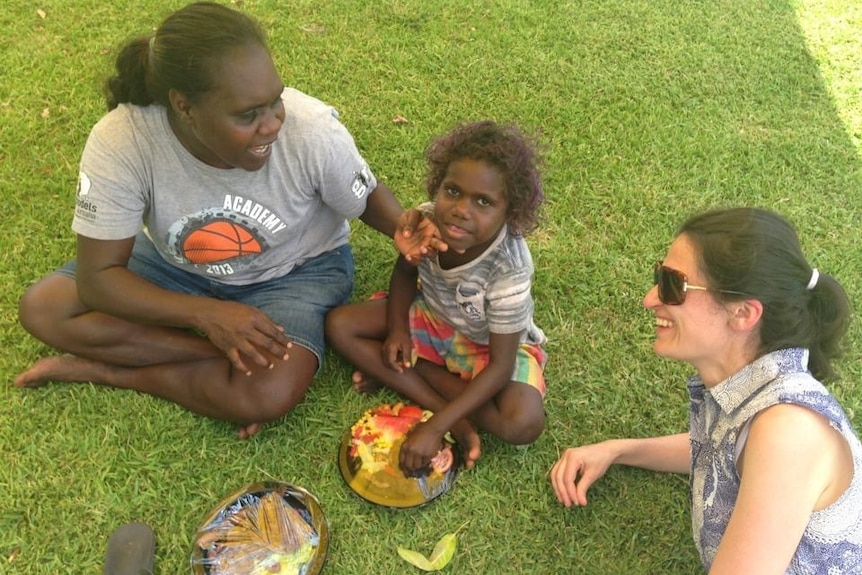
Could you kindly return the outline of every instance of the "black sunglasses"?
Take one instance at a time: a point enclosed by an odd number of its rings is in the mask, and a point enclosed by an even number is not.
[[[666,266],[660,261],[655,264],[654,271],[654,283],[658,288],[658,295],[661,302],[666,305],[679,305],[683,304],[686,298],[687,290],[714,291],[724,293],[729,293],[741,295],[746,295],[740,292],[725,290],[713,290],[709,288],[689,284],[686,274],[678,270]]]

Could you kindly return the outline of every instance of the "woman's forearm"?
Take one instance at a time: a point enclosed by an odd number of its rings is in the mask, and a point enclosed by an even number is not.
[[[690,474],[691,460],[689,436],[687,432],[673,435],[647,438],[616,439],[608,441],[616,452],[614,463],[657,471]]]

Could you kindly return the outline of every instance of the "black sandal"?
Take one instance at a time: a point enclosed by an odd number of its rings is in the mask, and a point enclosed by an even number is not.
[[[151,528],[143,523],[128,523],[117,528],[111,535],[108,541],[103,575],[153,575],[155,544],[155,537]]]

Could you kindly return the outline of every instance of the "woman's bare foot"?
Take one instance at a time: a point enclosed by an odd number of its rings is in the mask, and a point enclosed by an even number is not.
[[[257,434],[263,427],[263,424],[259,423],[251,423],[251,424],[239,426],[238,432],[239,438],[245,440],[250,438]]]
[[[356,392],[363,395],[372,395],[378,391],[382,386],[379,382],[366,378],[364,374],[359,371],[355,371],[351,378],[353,386]]]
[[[479,435],[475,427],[467,421],[463,420],[454,426],[450,431],[457,442],[464,465],[466,469],[472,469],[475,463],[481,455],[481,444]]]
[[[67,354],[63,355],[45,358],[38,361],[28,369],[18,374],[14,381],[15,387],[40,387],[52,381],[63,382],[86,382],[103,383],[107,380],[108,365],[100,362]]]

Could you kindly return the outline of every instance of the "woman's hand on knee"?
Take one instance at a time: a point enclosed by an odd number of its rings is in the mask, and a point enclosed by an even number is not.
[[[283,328],[275,323],[265,314],[256,308],[236,302],[217,302],[218,305],[200,316],[196,323],[198,328],[203,331],[213,344],[224,352],[235,368],[243,373],[250,374],[251,370],[244,360],[245,357],[261,367],[272,367],[274,359],[288,360],[288,351],[292,344],[285,334]]]

